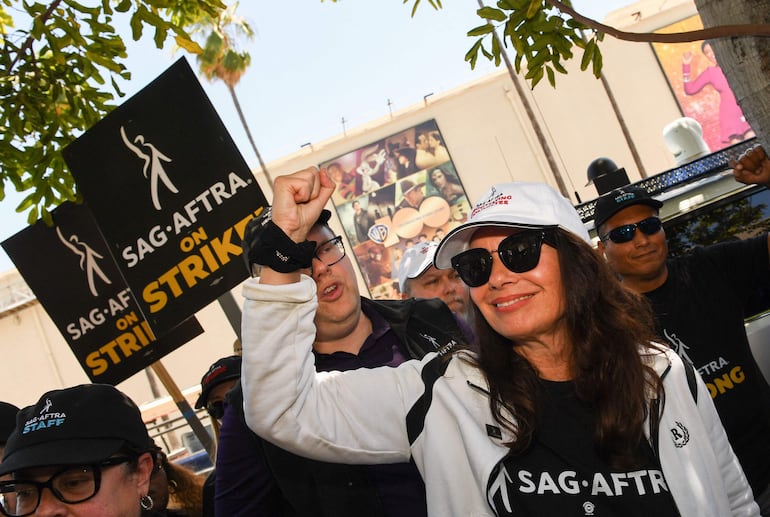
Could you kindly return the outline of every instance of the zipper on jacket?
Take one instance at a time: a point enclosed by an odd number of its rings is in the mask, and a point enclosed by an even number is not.
[[[490,392],[484,388],[473,383],[469,380],[466,380],[467,385],[471,388],[487,396],[490,396]]]

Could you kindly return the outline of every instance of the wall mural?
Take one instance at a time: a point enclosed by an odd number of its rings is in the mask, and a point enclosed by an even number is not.
[[[687,43],[668,44],[660,43],[652,43],[654,50],[674,95],[684,115],[695,119],[702,125],[703,137],[712,152],[718,151],[728,146],[754,136],[754,132],[748,124],[722,71],[715,59],[710,43],[706,40]],[[700,17],[696,15],[661,29],[657,32],[673,32],[703,29]]]
[[[418,242],[428,240],[441,240],[448,231],[466,220],[470,211],[469,201],[435,120],[430,120],[323,163],[337,185],[332,200],[372,298],[379,299],[397,299],[401,297],[398,289],[397,272],[404,250]]]

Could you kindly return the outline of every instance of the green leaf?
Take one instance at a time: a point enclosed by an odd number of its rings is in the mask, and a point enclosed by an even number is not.
[[[585,71],[590,63],[591,63],[596,46],[596,43],[594,39],[591,39],[587,44],[584,50],[580,65],[581,71]]]
[[[521,73],[521,66],[523,58],[523,54],[517,54],[514,59],[514,66],[517,73]]]
[[[527,9],[527,13],[526,15],[527,19],[533,19],[537,15],[542,12],[543,4],[542,0],[531,0]]]
[[[413,7],[411,11],[411,17],[414,18],[416,11],[420,2],[420,0],[415,0],[414,6]],[[409,0],[404,0],[403,4],[404,3],[405,5],[408,1]]]
[[[488,60],[492,60],[493,59],[493,55],[488,51],[487,52],[486,48],[482,45],[480,49],[482,53]]]
[[[472,37],[482,36],[493,32],[494,28],[492,25],[487,23],[487,24],[479,26],[475,28],[468,31],[467,36]]]
[[[543,68],[538,68],[535,73],[531,76],[531,81],[530,85],[531,89],[535,89],[534,88],[542,79],[544,75],[544,73]]]
[[[136,42],[141,38],[143,30],[143,25],[141,16],[139,14],[139,10],[130,18],[130,26],[132,30],[132,37]]]
[[[528,65],[530,68],[535,67],[539,67],[543,65],[550,56],[550,52],[545,49],[537,53],[536,53],[534,57],[528,60]]]
[[[501,50],[499,40],[497,37],[493,37],[492,40],[492,49],[491,49],[494,59],[495,66],[500,66],[501,62]]]
[[[32,193],[26,196],[18,206],[17,209],[18,212],[22,212],[36,205],[39,198],[39,194],[37,191],[33,191]]]
[[[594,52],[593,67],[593,72],[594,76],[598,78],[601,76],[601,72],[603,67],[603,60],[602,55],[598,47],[596,47]]]
[[[482,40],[478,39],[471,47],[466,53],[464,59],[466,61],[470,63],[471,69],[474,69],[478,58],[478,53],[480,48],[482,44]]]
[[[573,29],[585,30],[589,28],[588,27],[573,18],[568,18],[565,23],[569,27]]]
[[[28,213],[27,221],[29,225],[32,225],[36,223],[38,218],[38,210],[36,206],[33,206],[30,210],[29,215]],[[19,206],[21,207],[21,203]]]
[[[524,55],[525,51],[525,47],[524,43],[520,38],[516,37],[512,38],[509,38],[509,40],[513,46],[514,50],[517,55]]]
[[[175,37],[175,41],[178,46],[191,54],[196,55],[201,55],[203,52],[203,48],[196,42],[188,38],[187,38],[178,35]]]
[[[505,21],[508,17],[502,10],[493,8],[493,7],[486,6],[477,10],[477,14],[482,18],[493,21],[500,22]]]
[[[41,218],[45,224],[49,226],[49,227],[53,227],[54,226],[54,222],[51,213],[44,207],[43,206],[42,211]]]

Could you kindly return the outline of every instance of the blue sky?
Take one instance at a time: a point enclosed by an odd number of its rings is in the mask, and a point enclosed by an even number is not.
[[[256,34],[246,47],[252,56],[252,65],[235,89],[258,149],[267,162],[298,150],[303,143],[320,141],[343,132],[342,117],[348,129],[388,114],[388,101],[394,111],[420,102],[425,95],[442,92],[495,71],[493,64],[481,59],[473,71],[462,58],[473,41],[464,34],[480,23],[475,14],[477,1],[443,0],[443,10],[435,11],[423,0],[414,18],[410,17],[412,0],[405,4],[398,0],[342,0],[336,3],[313,0],[294,0],[282,2],[248,1],[241,2],[238,12],[249,21]],[[156,49],[148,32],[143,41],[129,43],[127,65],[132,73],[132,80],[122,86],[129,98],[185,53]],[[256,167],[257,161],[239,121],[229,93],[222,83],[209,83],[202,79],[202,85],[248,164]],[[6,200],[0,203],[0,242],[26,227],[26,216],[13,211],[23,197],[7,186]],[[611,11],[629,4],[632,0],[572,0],[576,10],[600,21]],[[0,248],[0,273],[15,266]],[[194,58],[187,57],[194,69],[197,65]]]

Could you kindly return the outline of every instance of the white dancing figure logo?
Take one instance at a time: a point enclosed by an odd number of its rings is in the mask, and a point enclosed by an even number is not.
[[[153,204],[156,210],[161,210],[161,206],[159,198],[158,185],[159,179],[171,193],[178,193],[177,189],[171,181],[164,168],[163,162],[171,162],[172,160],[161,152],[152,144],[145,141],[143,135],[137,135],[134,139],[134,144],[129,140],[122,125],[120,129],[121,136],[126,146],[135,154],[144,161],[143,170],[143,174],[145,178],[149,177]]]
[[[87,244],[81,241],[77,235],[73,234],[67,240],[57,226],[56,231],[62,243],[76,255],[79,257],[79,265],[81,269],[86,272],[89,288],[94,297],[98,296],[95,280],[95,275],[102,279],[107,285],[112,283],[100,268],[96,260],[104,258]]]

